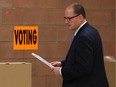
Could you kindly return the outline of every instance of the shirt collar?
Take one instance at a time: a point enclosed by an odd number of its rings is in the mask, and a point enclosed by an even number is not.
[[[82,26],[88,22],[86,21],[80,25],[77,29],[74,34],[75,37],[76,35]]]

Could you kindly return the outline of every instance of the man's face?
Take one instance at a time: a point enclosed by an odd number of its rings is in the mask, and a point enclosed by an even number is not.
[[[65,17],[65,22],[69,27],[69,29],[73,30],[78,28],[80,25],[80,21],[78,17],[80,17],[75,14],[74,13],[73,8],[66,8],[65,12],[65,16],[64,19]]]

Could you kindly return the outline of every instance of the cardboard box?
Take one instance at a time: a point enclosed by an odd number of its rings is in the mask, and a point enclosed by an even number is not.
[[[109,87],[116,87],[116,62],[105,62],[105,67],[108,80],[109,84]]]
[[[31,64],[30,63],[22,62],[0,62],[0,87],[31,87]]]

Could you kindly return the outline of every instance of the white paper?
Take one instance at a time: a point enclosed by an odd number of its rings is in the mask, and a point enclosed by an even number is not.
[[[48,62],[44,59],[38,55],[34,53],[31,54],[42,62],[47,65],[51,68],[53,68],[53,66],[51,65],[52,64]]]

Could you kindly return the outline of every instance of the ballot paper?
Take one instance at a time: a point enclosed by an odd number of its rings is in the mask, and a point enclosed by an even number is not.
[[[52,63],[50,63],[38,55],[34,53],[32,53],[33,56],[38,59],[42,62],[47,65],[51,68],[52,68],[54,67],[50,64]]]

